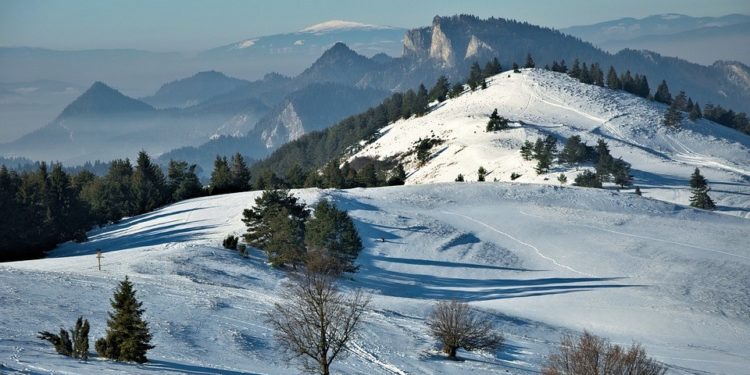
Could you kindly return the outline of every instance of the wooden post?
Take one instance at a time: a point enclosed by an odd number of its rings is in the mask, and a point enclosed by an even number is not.
[[[102,253],[100,249],[97,249],[97,253],[96,256],[98,263],[98,270],[101,271],[101,263]]]

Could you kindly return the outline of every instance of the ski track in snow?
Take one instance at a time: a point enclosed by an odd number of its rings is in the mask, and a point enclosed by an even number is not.
[[[627,233],[585,224],[578,223],[566,222],[566,224],[579,226],[620,235],[631,237],[672,244],[704,251],[718,253],[738,258],[750,260],[750,257],[749,257],[720,250],[706,248],[675,241],[666,240],[658,238]],[[521,214],[526,216],[544,219],[544,217],[527,213],[522,210],[518,210]]]
[[[471,217],[453,212],[443,211],[444,214],[454,215],[472,221],[485,227],[510,239],[520,244],[530,248],[534,250],[538,256],[554,264],[559,267],[584,276],[593,277],[597,277],[595,275],[579,271],[569,266],[560,263],[556,260],[544,254],[535,246],[519,239],[490,225],[486,223]]]

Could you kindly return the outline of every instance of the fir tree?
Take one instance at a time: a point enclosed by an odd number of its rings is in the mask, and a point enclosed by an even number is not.
[[[363,245],[352,220],[346,212],[338,209],[330,202],[323,198],[314,208],[313,217],[305,224],[305,242],[312,251],[322,252],[333,259],[336,263],[334,269],[346,272],[354,272],[358,268],[353,264],[363,247]]]
[[[519,67],[517,63],[513,62],[512,67],[513,73],[520,73]]]
[[[524,66],[526,68],[535,68],[535,63],[530,53],[527,53],[526,62]]]
[[[486,169],[481,166],[478,169],[478,177],[477,181],[482,182],[484,182],[487,173]]]
[[[478,62],[475,61],[470,68],[469,76],[467,80],[467,83],[472,91],[476,90],[476,88],[481,86],[482,82],[484,79],[481,68]]]
[[[656,91],[654,95],[654,100],[661,103],[668,104],[668,105],[672,103],[672,98],[669,89],[665,80],[662,80],[661,84],[658,86]]]
[[[429,108],[429,102],[428,93],[424,85],[420,84],[415,98],[414,107],[413,111],[415,115],[420,116],[426,114]]]
[[[673,101],[666,111],[662,121],[663,125],[672,128],[678,128],[683,120],[682,114],[679,110],[677,106],[677,101]]]
[[[486,131],[489,132],[493,131],[506,129],[508,126],[508,120],[498,115],[497,109],[494,109],[490,117],[486,127]]]
[[[458,97],[462,94],[464,89],[464,85],[460,83],[455,83],[457,84],[454,84],[449,93],[449,98],[454,98]]]
[[[494,58],[490,61],[487,62],[484,68],[482,73],[484,77],[489,77],[493,76],[502,72],[502,68],[500,63],[496,56],[495,58]]]
[[[132,179],[132,186],[134,198],[134,205],[135,213],[138,214],[150,211],[164,204],[165,188],[165,182],[163,174],[158,165],[152,163],[148,154],[144,151],[140,151],[138,157]]]
[[[211,195],[228,193],[232,191],[233,180],[231,171],[226,157],[217,156],[214,162],[214,168],[211,175],[209,183],[209,191]]]
[[[588,157],[588,148],[585,143],[582,142],[580,136],[576,135],[572,135],[566,142],[564,146],[562,151],[559,156],[559,161],[562,163],[572,164],[579,163],[586,160]]]
[[[416,97],[416,93],[410,89],[402,96],[401,115],[402,118],[407,119],[411,117],[415,113]]]
[[[251,189],[250,181],[251,175],[243,156],[238,152],[232,156],[232,164],[230,168],[231,180],[231,185],[230,189],[235,192],[246,191]]]
[[[445,75],[441,75],[436,82],[435,86],[430,90],[429,95],[429,101],[433,101],[437,100],[438,102],[442,102],[446,100],[450,87],[450,83]]]
[[[689,120],[694,121],[698,119],[703,117],[700,107],[699,103],[696,101],[694,104],[692,109],[689,114]]]
[[[607,143],[603,139],[598,139],[596,148],[595,148],[598,159],[595,168],[597,176],[601,179],[602,183],[610,180],[610,175],[613,168],[614,160],[610,153]]]
[[[601,188],[602,186],[601,178],[597,174],[592,172],[588,170],[583,171],[583,172],[576,176],[574,183],[574,185],[584,187]]]
[[[292,216],[289,210],[285,207],[281,207],[280,209],[269,213],[269,217],[264,218],[268,225],[268,230],[266,242],[262,249],[266,251],[269,261],[273,266],[278,267],[289,263],[295,270],[298,265],[303,264],[305,257],[305,250],[304,241],[305,237],[304,222]]]
[[[630,165],[622,160],[623,159],[619,158],[614,161],[612,168],[612,174],[614,178],[614,183],[618,185],[622,188],[632,185],[632,177],[630,174]]]
[[[293,188],[300,188],[305,187],[305,180],[307,175],[300,165],[297,162],[287,169],[285,177],[286,182]]]
[[[387,185],[391,186],[398,185],[405,185],[406,173],[401,162],[391,171],[391,175],[387,181]]]
[[[688,111],[688,103],[686,94],[682,89],[674,99],[674,105],[678,111]]]
[[[534,147],[532,143],[528,140],[526,140],[521,147],[520,150],[521,155],[524,160],[532,160],[533,158],[533,151]]]
[[[563,185],[566,183],[567,183],[567,178],[565,174],[561,173],[562,174],[558,175],[557,179],[560,184]]]
[[[692,189],[692,195],[690,198],[690,206],[708,210],[712,210],[716,208],[715,204],[708,194],[710,190],[708,186],[708,182],[700,173],[699,169],[696,168],[690,179],[690,186]]]
[[[569,73],[570,76],[577,79],[580,79],[581,73],[581,69],[579,60],[576,58],[574,61]]]
[[[113,311],[108,314],[106,336],[96,341],[96,350],[100,356],[118,361],[133,361],[139,363],[147,362],[146,352],[155,347],[150,344],[152,336],[149,331],[148,325],[142,316],[145,311],[142,307],[142,303],[136,299],[136,292],[127,276],[120,283],[111,300]]]
[[[607,86],[612,89],[618,90],[622,88],[622,86],[615,69],[613,66],[610,66],[607,76]]]
[[[544,152],[543,152],[535,158],[537,158],[537,165],[535,166],[535,170],[537,174],[541,174],[549,172],[549,168],[550,168],[552,162],[551,157],[548,153]]]
[[[270,221],[281,209],[286,209],[288,216],[301,224],[310,215],[304,203],[300,202],[299,199],[285,190],[266,190],[260,196],[256,198],[254,207],[243,211],[243,221],[247,228],[244,238],[247,244],[262,250],[266,249],[272,235],[272,230]]]
[[[455,180],[455,182],[464,182],[465,180],[463,175],[462,174],[458,174],[458,175]]]

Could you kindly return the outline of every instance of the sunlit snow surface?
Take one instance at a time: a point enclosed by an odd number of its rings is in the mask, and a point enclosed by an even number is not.
[[[352,342],[350,355],[334,364],[336,374],[437,374],[536,373],[561,334],[586,329],[628,346],[633,340],[642,342],[653,356],[669,365],[676,374],[700,373],[747,374],[750,366],[750,251],[747,245],[750,224],[747,219],[686,208],[631,194],[584,188],[486,182],[434,184],[371,189],[293,191],[309,204],[321,198],[330,199],[352,215],[366,247],[358,260],[361,271],[343,283],[345,288],[366,288],[374,298],[359,336]],[[0,373],[77,374],[170,373],[283,374],[299,372],[277,350],[263,315],[279,298],[276,293],[287,278],[283,271],[271,269],[257,250],[248,259],[219,247],[223,236],[242,233],[241,213],[259,193],[250,192],[189,200],[92,232],[88,244],[65,244],[44,260],[0,264]],[[112,290],[126,274],[134,281],[157,345],[150,353],[148,365],[117,364],[94,357],[86,363],[58,356],[48,344],[34,337],[37,331],[69,328],[80,314],[91,320],[91,342],[103,335]],[[463,299],[492,315],[507,338],[507,346],[495,353],[458,353],[464,361],[445,361],[423,323],[435,299]],[[103,249],[102,272],[96,269],[95,249]]]
[[[524,141],[551,134],[558,139],[559,150],[567,138],[577,134],[592,147],[600,137],[607,142],[612,154],[632,164],[634,184],[640,186],[644,196],[687,205],[690,197],[689,176],[697,166],[709,181],[712,190],[710,194],[717,204],[719,212],[750,218],[750,136],[706,120],[690,121],[686,117],[680,130],[667,129],[661,122],[667,106],[623,92],[584,84],[563,74],[537,69],[523,69],[521,73],[505,72],[490,78],[488,89],[465,93],[459,97],[439,104],[426,116],[398,121],[381,130],[379,138],[355,154],[352,158],[367,156],[383,159],[412,152],[419,139],[438,137],[446,142],[433,148],[433,154],[426,164],[418,167],[415,153],[403,158],[408,175],[407,184],[453,181],[460,172],[469,181],[477,181],[477,169],[481,166],[488,170],[487,180],[509,181],[512,172],[522,175],[515,181],[556,184],[559,173],[565,173],[571,184],[581,168],[554,165],[548,174],[537,175],[534,169],[536,162],[522,160],[519,150]],[[500,115],[511,120],[512,129],[490,133],[485,131],[489,116],[495,108]]]

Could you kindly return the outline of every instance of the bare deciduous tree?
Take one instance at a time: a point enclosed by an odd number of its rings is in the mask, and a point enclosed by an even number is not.
[[[457,349],[462,348],[466,350],[487,349],[497,349],[502,346],[504,340],[503,336],[495,332],[494,324],[490,317],[479,315],[466,302],[452,301],[442,301],[438,302],[428,319],[427,324],[431,331],[432,335],[442,343],[444,351],[450,359],[455,359]]]
[[[356,291],[348,295],[343,293],[336,287],[334,277],[329,273],[320,273],[308,271],[296,277],[284,294],[285,303],[275,304],[274,309],[268,313],[268,320],[275,332],[275,336],[280,346],[286,353],[289,359],[301,359],[303,370],[324,375],[330,374],[330,365],[336,359],[344,355],[347,343],[351,340],[359,325],[370,298],[360,291]]]
[[[663,375],[667,369],[661,364],[646,355],[644,348],[638,344],[633,344],[628,350],[618,345],[613,345],[607,340],[584,331],[583,335],[577,341],[570,335],[563,336],[560,347],[548,357],[546,366],[541,372],[545,375]]]

